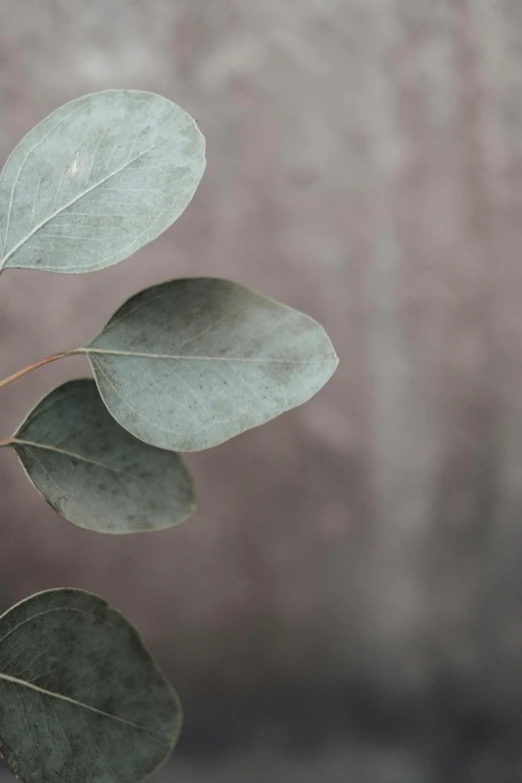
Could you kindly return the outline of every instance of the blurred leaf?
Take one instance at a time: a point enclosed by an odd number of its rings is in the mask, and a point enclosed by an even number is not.
[[[103,400],[116,420],[139,439],[160,447],[182,451],[193,451],[212,447],[252,427],[262,424],[312,397],[328,380],[336,368],[337,358],[330,341],[322,327],[306,315],[253,293],[230,281],[208,278],[177,280],[153,287],[135,296],[120,308],[102,332],[84,350],[90,359]]]
[[[122,615],[97,596],[82,591],[62,589],[40,593],[18,604],[0,618],[0,754],[23,783],[132,783],[140,781],[169,756],[179,735],[182,721],[181,707],[176,694],[150,657],[137,633]]]
[[[10,442],[36,488],[57,512],[76,525],[100,532],[115,533],[129,533],[161,529],[180,522],[194,510],[195,502],[192,479],[178,455],[152,447],[133,437],[112,418],[103,404],[93,380],[81,379],[71,381],[54,390],[38,404]]]
[[[94,271],[121,261],[158,236],[179,217],[192,198],[204,171],[204,139],[191,117],[169,100],[149,92],[113,90],[88,95],[67,104],[51,114],[26,135],[12,153],[0,176],[0,267],[16,267],[75,273]]]

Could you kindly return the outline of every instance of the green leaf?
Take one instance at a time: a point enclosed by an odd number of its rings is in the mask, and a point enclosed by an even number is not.
[[[169,100],[149,92],[113,90],[88,95],[64,105],[45,119],[24,137],[10,156],[0,176],[0,269],[12,267],[74,273],[97,271],[121,261],[158,236],[180,216],[194,195],[205,168],[204,139],[191,117]]]
[[[56,511],[78,526],[99,532],[116,533],[131,533],[161,529],[180,522],[194,510],[195,502],[192,479],[178,455],[152,447],[133,437],[110,416],[102,402],[93,379],[81,379],[68,382],[53,391],[37,405],[8,444],[15,450],[33,484]]]
[[[0,617],[0,754],[23,783],[138,783],[170,755],[181,729],[182,713],[178,698],[144,647],[140,637],[124,617],[97,596],[78,590],[62,589],[40,593],[22,602]]]
[[[83,351],[90,359],[102,397],[110,412],[121,425],[141,440],[160,447],[182,451],[193,451],[212,447],[252,427],[260,425],[311,398],[328,380],[337,366],[337,358],[328,336],[315,321],[303,314],[253,293],[230,281],[208,278],[177,280],[153,287],[133,297],[118,311],[105,328]]]

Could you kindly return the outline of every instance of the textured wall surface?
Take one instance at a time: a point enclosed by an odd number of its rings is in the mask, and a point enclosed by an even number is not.
[[[59,348],[71,346],[91,336],[126,296],[150,284],[189,273],[226,276],[310,313],[327,326],[342,361],[335,378],[313,402],[265,427],[188,461],[200,483],[200,512],[186,526],[155,536],[109,542],[61,522],[30,489],[11,455],[0,452],[0,599],[4,606],[36,590],[67,583],[100,592],[127,613],[154,647],[188,705],[218,710],[220,705],[296,704],[313,721],[313,704],[324,699],[343,704],[354,719],[423,725],[443,746],[427,768],[446,781],[502,781],[501,767],[486,759],[471,770],[466,753],[486,736],[513,737],[522,703],[522,53],[522,2],[516,0],[136,0],[0,0],[0,156],[3,160],[23,133],[58,105],[86,92],[112,87],[148,88],[172,98],[196,116],[207,138],[209,164],[202,186],[185,215],[166,235],[123,264],[101,273],[75,278],[7,271],[0,284],[0,363],[2,376]],[[0,434],[7,434],[51,383],[88,369],[77,360],[50,368],[0,393]],[[354,780],[393,780],[355,767]]]

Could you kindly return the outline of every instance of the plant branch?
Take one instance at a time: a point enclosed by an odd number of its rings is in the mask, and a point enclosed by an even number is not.
[[[72,350],[66,351],[52,355],[29,366],[17,372],[5,379],[0,381],[0,389],[16,381],[31,372],[51,363],[75,354],[78,350],[74,349]],[[2,445],[2,441],[0,441],[0,446]]]

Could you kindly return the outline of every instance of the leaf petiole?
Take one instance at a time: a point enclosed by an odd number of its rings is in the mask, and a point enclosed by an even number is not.
[[[46,365],[59,360],[76,354],[79,351],[76,349],[70,350],[54,354],[27,367],[0,381],[0,389],[12,383],[33,371],[38,369]],[[0,446],[2,445],[2,441],[0,441]]]

